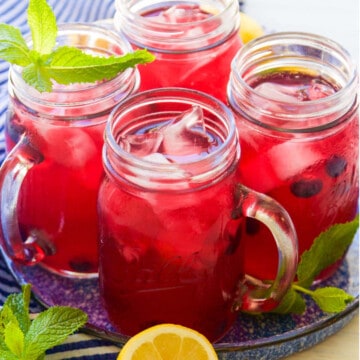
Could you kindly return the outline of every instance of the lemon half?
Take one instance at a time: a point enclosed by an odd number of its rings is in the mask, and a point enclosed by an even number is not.
[[[161,324],[149,328],[135,335],[127,341],[118,356],[117,360],[202,360],[218,360],[218,357],[212,345],[206,337],[194,330],[183,326],[172,324]]]

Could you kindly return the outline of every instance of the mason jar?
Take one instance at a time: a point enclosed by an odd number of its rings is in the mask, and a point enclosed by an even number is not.
[[[136,68],[128,68],[111,80],[92,83],[64,85],[53,83],[53,91],[41,93],[23,81],[21,66],[11,66],[9,74],[9,105],[5,128],[6,145],[8,154],[1,170],[1,241],[3,250],[10,259],[29,265],[40,263],[50,271],[64,276],[75,277],[94,277],[98,274],[97,225],[96,197],[103,172],[101,161],[101,153],[105,123],[113,107],[138,89],[140,77]],[[133,51],[126,38],[116,33],[97,25],[75,24],[59,25],[57,44],[77,47],[89,53],[100,56],[121,55]]]
[[[230,71],[230,64],[238,49],[242,46],[239,34],[240,20],[239,4],[237,0],[196,0],[190,4],[186,1],[168,1],[158,0],[154,1],[142,0],[115,0],[116,10],[114,21],[115,28],[124,33],[134,48],[146,48],[156,56],[155,61],[141,68],[141,90],[145,90],[164,87],[182,87],[202,91],[216,97],[222,101],[226,101],[226,86]]]
[[[234,118],[229,108],[208,94],[181,88],[162,88],[139,93],[128,98],[113,110],[106,128],[103,158],[105,173],[98,195],[100,264],[99,271],[100,293],[110,321],[118,331],[130,337],[152,324],[175,323],[196,329],[213,341],[217,340],[229,330],[242,310],[253,312],[269,311],[281,301],[295,275],[297,256],[297,242],[294,227],[286,211],[276,201],[240,184],[238,168],[240,150]],[[272,234],[281,257],[272,285],[255,282],[244,273],[243,262],[248,255],[242,245],[245,234],[245,220],[254,218],[264,223]]]
[[[325,37],[307,33],[287,32],[267,35],[253,41],[242,48],[233,60],[231,75],[228,86],[228,101],[236,117],[242,151],[242,156],[239,166],[243,183],[276,199],[287,209],[295,225],[298,235],[300,256],[311,247],[316,238],[335,225],[352,221],[357,214],[359,185],[358,150],[359,135],[358,122],[358,75],[356,66],[349,54],[341,45]],[[249,238],[246,245],[252,256],[246,257],[245,266],[249,273],[262,279],[271,277],[276,270],[278,255],[266,229],[257,222],[249,221],[248,228]],[[342,263],[340,258],[336,263],[319,274],[318,281],[327,278]],[[340,241],[332,236],[323,236],[325,243],[324,248],[330,248],[331,242]],[[257,261],[253,261],[256,253]]]

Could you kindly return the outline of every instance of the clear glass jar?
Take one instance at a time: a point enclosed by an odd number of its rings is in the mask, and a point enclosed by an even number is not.
[[[168,322],[180,324],[196,329],[213,341],[220,338],[233,324],[240,310],[255,311],[266,311],[277,305],[294,277],[297,259],[296,236],[292,223],[284,209],[271,199],[239,184],[238,164],[240,152],[233,114],[224,104],[204,93],[186,89],[163,88],[140,93],[128,98],[113,110],[106,128],[103,161],[106,174],[99,190],[98,203],[100,231],[100,265],[99,270],[100,292],[111,322],[123,334],[131,336],[152,324]],[[244,223],[246,218],[255,218],[265,223],[273,234],[282,257],[279,264],[279,270],[271,287],[258,288],[258,284],[249,284],[242,265],[246,255],[242,246]]]
[[[98,261],[96,196],[103,172],[101,157],[105,124],[110,112],[114,106],[138,89],[140,77],[137,70],[133,68],[126,70],[111,80],[88,84],[54,85],[52,93],[41,93],[24,82],[21,75],[22,68],[12,65],[9,75],[9,105],[5,128],[5,135],[8,154],[1,171],[1,193],[2,243],[6,253],[13,261],[19,261],[26,264],[40,263],[50,270],[63,276],[78,277],[88,277],[97,276]],[[126,38],[100,26],[80,24],[59,25],[58,44],[78,47],[87,52],[101,56],[120,55],[133,51]]]
[[[300,255],[311,246],[315,238],[335,224],[353,220],[357,213],[358,199],[358,143],[359,139],[358,120],[358,75],[356,67],[348,52],[333,40],[307,33],[278,33],[262,37],[243,47],[234,59],[228,89],[228,101],[236,116],[242,151],[240,170],[243,183],[276,199],[287,209],[297,229]],[[247,247],[252,255],[247,258],[246,268],[249,273],[261,278],[271,278],[277,267],[277,251],[273,246],[265,228],[253,222],[249,226],[249,232],[256,241],[248,240]],[[319,276],[319,280],[326,278],[342,263],[338,261],[334,266],[328,268]],[[269,258],[273,260],[269,267]]]
[[[146,48],[156,56],[156,60],[140,69],[141,77],[141,90],[145,90],[171,86],[189,88],[205,92],[223,101],[226,101],[226,85],[229,75],[231,61],[242,44],[239,35],[240,17],[238,0],[197,0],[190,4],[186,1],[180,1],[116,0],[116,12],[114,20],[115,27],[124,33],[135,48]]]

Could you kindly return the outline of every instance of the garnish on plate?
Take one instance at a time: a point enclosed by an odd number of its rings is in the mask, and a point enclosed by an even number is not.
[[[31,285],[22,285],[22,293],[12,294],[8,296],[0,312],[0,359],[5,360],[39,360],[44,359],[46,350],[61,344],[71,334],[76,331],[86,323],[88,317],[82,310],[65,306],[57,306],[51,307],[41,313],[32,320],[29,311],[29,306],[31,294]]]
[[[318,275],[326,268],[342,258],[348,248],[351,244],[359,226],[359,219],[357,216],[353,221],[341,224],[334,225],[317,237],[310,249],[302,254],[297,270],[297,280],[293,282],[290,288],[280,304],[273,312],[285,314],[289,313],[302,314],[306,309],[306,304],[302,295],[306,295],[312,298],[322,311],[330,313],[337,313],[343,311],[350,302],[355,298],[342,289],[335,287],[318,287],[314,290],[311,290],[311,286]]]
[[[90,55],[75,47],[63,46],[55,47],[58,30],[55,14],[45,0],[30,0],[27,12],[29,27],[31,31],[33,47],[29,48],[19,29],[4,23],[0,23],[0,58],[13,64],[23,67],[23,79],[40,92],[52,92],[52,79],[60,84],[67,85],[73,83],[90,83],[102,80],[109,80],[128,68],[140,64],[144,64],[154,61],[154,56],[146,50],[139,50],[120,56],[103,57]]]

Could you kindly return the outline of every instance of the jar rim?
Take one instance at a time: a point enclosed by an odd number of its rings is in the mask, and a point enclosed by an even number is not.
[[[39,93],[36,89],[29,85],[23,80],[21,75],[23,67],[11,64],[9,71],[9,77],[10,83],[15,82],[25,89],[21,93],[23,96],[34,101],[40,101],[44,104],[48,103],[50,106],[54,104],[61,105],[57,100],[52,100],[50,94],[64,95],[71,96],[71,94],[79,94],[84,93],[84,100],[75,103],[84,107],[87,103],[93,103],[93,99],[85,95],[85,93],[99,87],[104,88],[104,96],[111,92],[110,89],[114,89],[121,86],[128,78],[137,76],[137,68],[129,68],[119,74],[111,79],[93,83],[79,83],[68,85],[63,85],[53,89],[51,93]],[[63,23],[58,25],[58,34],[57,38],[73,32],[78,36],[92,33],[98,35],[100,39],[107,39],[118,46],[124,54],[134,51],[124,35],[117,32],[97,22],[92,24],[86,23]],[[31,37],[29,34],[25,40],[31,47]],[[16,85],[16,90],[18,94],[20,86]],[[62,103],[65,106],[67,102]],[[74,106],[75,102],[70,105]],[[136,82],[140,81],[137,78]]]
[[[151,8],[147,0],[141,1],[133,1],[115,0],[116,12],[114,18],[114,26],[119,31],[123,31],[127,36],[136,46],[145,47],[151,51],[155,51],[167,53],[186,52],[198,51],[201,49],[207,49],[216,46],[237,31],[240,25],[240,18],[239,5],[237,0],[233,0],[217,1],[222,6],[220,11],[205,19],[195,21],[183,22],[179,32],[179,24],[169,23],[163,23],[142,15],[141,12],[167,7],[184,3],[189,4],[187,0],[173,1],[166,1],[151,2]],[[202,33],[186,31],[206,24],[207,30]],[[133,5],[138,5],[144,4],[142,8],[137,8]],[[165,47],[171,42],[171,49]],[[197,0],[195,4],[199,3],[201,5],[202,0]],[[217,23],[216,27],[208,25]],[[214,6],[214,10],[219,10]]]
[[[274,117],[294,123],[290,126],[297,126],[304,118],[311,119],[328,116],[335,112],[344,115],[356,102],[356,88],[358,80],[357,67],[347,50],[335,41],[324,36],[305,32],[279,32],[265,35],[246,43],[238,52],[231,63],[231,74],[228,89],[228,95],[229,101],[233,107],[243,108],[246,103],[245,97],[257,103],[257,109],[255,113],[272,116],[271,112],[269,113],[258,105],[272,102],[281,106]],[[303,57],[309,56],[306,65],[308,71],[322,67],[321,75],[326,74],[326,65],[334,72],[335,65],[326,63],[322,58],[316,63],[316,52],[321,52],[325,54],[331,54],[339,64],[337,77],[343,82],[333,94],[317,99],[302,101],[279,100],[276,95],[260,93],[249,84],[244,77],[247,71],[253,71],[265,58],[267,69],[281,69],[280,64],[285,65],[301,64],[300,60],[293,54],[303,48],[309,47]],[[274,47],[280,48],[283,46],[283,52],[275,53]],[[251,104],[243,111],[245,115]],[[239,96],[238,100],[234,100],[235,95]],[[283,109],[289,109],[291,104],[291,111]]]
[[[165,178],[176,181],[183,181],[180,179],[175,179],[171,176],[174,171],[174,164],[160,163],[148,159],[144,159],[129,152],[122,148],[118,143],[116,138],[126,126],[126,123],[115,134],[114,129],[118,124],[120,113],[126,114],[140,105],[148,106],[153,101],[164,103],[187,105],[195,104],[199,105],[208,111],[212,111],[212,114],[225,124],[227,133],[225,138],[214,151],[199,158],[195,159],[189,159],[185,162],[180,162],[178,166],[185,165],[190,167],[194,172],[192,175],[200,182],[210,173],[214,173],[213,168],[208,168],[215,165],[220,167],[222,173],[238,158],[240,149],[236,150],[239,146],[234,116],[229,108],[219,100],[205,93],[196,90],[172,87],[149,90],[132,95],[120,103],[112,110],[107,123],[105,131],[105,141],[103,157],[105,165],[109,160],[106,153],[110,151],[118,159],[115,161],[125,167],[127,166],[148,171],[154,173],[158,172],[169,175]],[[209,107],[214,105],[214,109]]]

